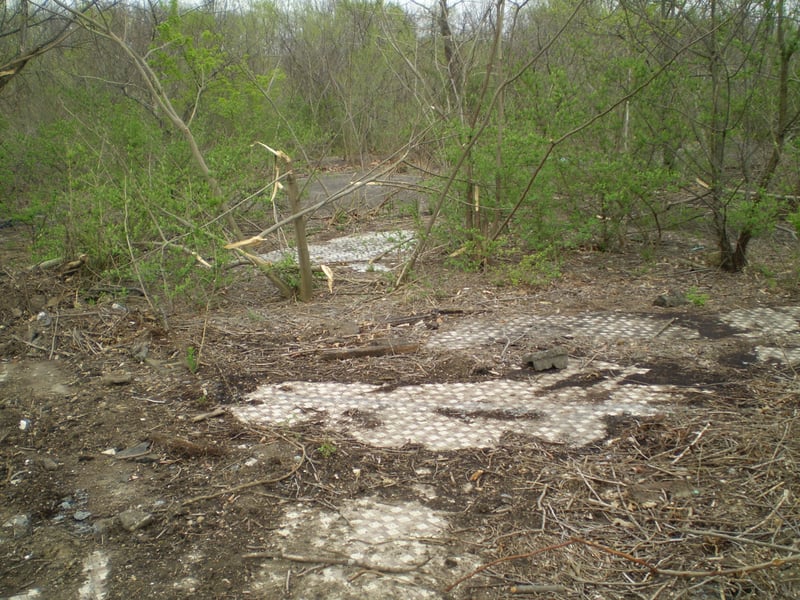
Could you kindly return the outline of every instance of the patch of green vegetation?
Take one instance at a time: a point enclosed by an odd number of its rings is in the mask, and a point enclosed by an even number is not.
[[[187,367],[192,374],[196,373],[199,367],[199,358],[195,348],[192,346],[188,346],[186,350],[186,354],[185,358]]]
[[[561,276],[560,264],[555,248],[551,247],[543,250],[531,252],[523,256],[517,261],[503,263],[497,266],[493,266],[490,271],[491,281],[497,285],[523,286],[538,287],[546,285],[557,279]]]
[[[333,456],[338,450],[336,446],[330,441],[324,441],[317,449],[317,451],[322,457],[327,459]]]
[[[778,277],[774,270],[763,264],[751,264],[750,266],[751,270],[763,278],[765,281],[767,288],[774,291],[778,286]]]
[[[710,298],[708,294],[701,292],[695,287],[692,287],[687,290],[686,295],[687,300],[697,307],[702,307],[706,305]]]
[[[267,317],[259,313],[251,308],[249,308],[246,313],[248,320],[253,322],[260,323],[268,321]]]
[[[280,260],[273,265],[278,277],[295,292],[299,291],[301,283],[299,265],[296,256],[293,252],[286,252]]]

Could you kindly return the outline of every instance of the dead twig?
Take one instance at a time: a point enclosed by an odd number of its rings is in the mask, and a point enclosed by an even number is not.
[[[190,420],[194,423],[224,415],[226,413],[225,408],[219,407],[211,411],[195,416]]]
[[[488,569],[498,564],[519,559],[531,558],[537,555],[550,551],[566,547],[578,543],[578,538],[571,538],[563,542],[544,547],[532,552],[513,555],[500,558],[480,566],[479,567],[463,576],[445,588],[444,592],[450,592],[463,582]]]
[[[676,570],[657,567],[645,560],[636,557],[628,553],[580,537],[572,537],[566,541],[541,548],[532,552],[502,557],[481,566],[457,580],[452,584],[445,588],[445,592],[450,592],[458,585],[491,567],[501,563],[521,559],[531,558],[537,555],[576,544],[581,544],[624,559],[648,570],[651,574],[684,578],[709,577],[727,576],[728,575],[739,576],[749,573],[774,567],[781,567],[788,564],[800,562],[800,554],[797,553],[750,565],[726,569],[704,570]]]
[[[703,429],[696,434],[695,437],[690,443],[676,458],[671,461],[672,466],[673,465],[677,464],[688,451],[693,450],[695,446],[701,438],[710,427],[710,422],[703,427]]]
[[[720,531],[712,530],[680,529],[678,531],[682,533],[708,538],[717,538],[738,543],[758,546],[786,552],[798,552],[798,548],[747,538],[740,535],[734,535],[725,533]]]
[[[271,478],[267,478],[249,482],[221,490],[215,493],[196,496],[183,501],[180,505],[185,506],[199,502],[216,498],[225,495],[232,495],[238,492],[255,487],[277,483],[293,476],[306,463],[308,458],[304,446],[285,437],[278,434],[284,440],[301,450],[302,454],[300,459],[291,470],[282,475]]]
[[[672,325],[676,320],[676,318],[672,318],[664,325],[654,334],[652,335],[651,340],[657,338]]]
[[[517,585],[510,587],[509,592],[512,594],[527,594],[550,593],[563,593],[569,590],[565,586],[557,585],[542,585],[529,584],[525,585]]]
[[[35,349],[39,350],[43,352],[49,352],[49,349],[35,344],[27,341],[23,339],[15,334],[11,334],[10,337],[17,341]]]
[[[800,554],[794,554],[781,558],[775,558],[771,560],[755,564],[725,569],[698,571],[662,569],[653,567],[655,574],[678,577],[685,577],[689,578],[702,577],[714,577],[730,575],[735,576],[740,576],[757,571],[775,567],[780,567],[793,563],[800,562]]]

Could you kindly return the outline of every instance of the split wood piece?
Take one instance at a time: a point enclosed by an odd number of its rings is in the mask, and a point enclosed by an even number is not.
[[[399,354],[409,354],[419,351],[420,344],[416,343],[389,343],[384,344],[349,348],[337,348],[324,350],[320,353],[320,357],[324,360],[332,360],[364,357],[373,356],[381,356]]]
[[[459,309],[436,309],[427,313],[419,315],[413,315],[402,317],[398,317],[387,319],[386,323],[391,326],[397,326],[410,324],[414,324],[421,321],[431,320],[435,320],[441,315],[464,314],[472,311],[468,311]]]
[[[224,448],[215,445],[194,443],[179,437],[164,435],[155,433],[150,436],[152,442],[175,454],[185,457],[190,458],[201,456],[223,456],[226,452]]]
[[[222,407],[218,407],[212,411],[197,415],[190,420],[194,423],[200,422],[204,420],[221,416],[226,414],[226,410]]]
[[[100,382],[104,385],[111,386],[115,386],[128,384],[133,381],[133,377],[131,373],[125,372],[123,373],[111,373],[101,376]]]
[[[44,261],[32,266],[28,267],[28,271],[49,270],[58,269],[60,274],[65,275],[76,271],[82,267],[88,260],[88,255],[84,254],[80,254],[75,260],[69,261],[65,257],[60,257]]]

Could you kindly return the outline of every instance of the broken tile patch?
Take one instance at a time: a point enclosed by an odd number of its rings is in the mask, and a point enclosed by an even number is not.
[[[610,374],[599,381],[566,385],[584,372],[577,364],[552,372],[545,372],[530,381],[499,380],[475,383],[446,383],[405,386],[388,391],[366,384],[291,382],[260,387],[247,398],[247,403],[231,410],[240,421],[286,425],[317,420],[324,426],[346,432],[363,443],[381,447],[399,447],[412,442],[434,450],[451,450],[469,447],[490,447],[498,444],[505,432],[531,435],[547,441],[579,445],[591,444],[605,435],[604,417],[625,414],[646,416],[656,414],[660,406],[679,397],[677,389],[667,386],[636,384],[632,375],[647,373],[648,369],[596,362],[592,366]],[[692,340],[700,338],[698,331],[662,317],[605,313],[593,313],[571,316],[544,316],[518,315],[503,320],[484,318],[455,323],[451,328],[435,331],[426,343],[429,348],[461,349],[494,343],[514,343],[535,335],[538,340],[559,336],[586,337],[604,340],[626,338]],[[720,316],[718,321],[741,331],[744,337],[772,335],[800,343],[800,307],[739,309]],[[800,363],[800,347],[795,343],[784,346],[759,346],[754,349],[760,362],[774,360],[790,364]]]
[[[287,579],[286,573],[298,559],[309,559],[320,564],[331,563],[322,569],[316,569],[304,575],[302,589],[295,590],[299,598],[316,598],[321,597],[343,599],[381,598],[437,599],[443,597],[435,590],[441,587],[443,578],[453,578],[456,563],[455,573],[468,572],[478,564],[476,557],[450,557],[444,540],[449,524],[449,514],[428,508],[416,501],[387,502],[377,498],[366,497],[345,501],[334,510],[312,506],[292,507],[285,512],[281,520],[283,526],[275,532],[273,544],[274,559],[263,563],[249,591],[261,597],[278,597],[284,591]],[[356,579],[354,573],[363,574]],[[446,560],[451,566],[444,567]]]
[[[345,264],[358,271],[377,270],[388,270],[383,261],[401,258],[415,245],[415,235],[413,231],[407,230],[397,230],[395,231],[369,232],[332,239],[326,242],[308,245],[312,262],[325,265],[340,264]],[[287,256],[292,256],[297,260],[296,249],[274,251],[261,256],[266,260],[272,262],[279,262]]]
[[[757,359],[763,362],[773,361],[793,366],[800,364],[800,348],[795,347],[791,348],[784,348],[765,346],[756,346],[755,350]]]
[[[630,315],[611,313],[589,313],[572,316],[558,315],[541,316],[533,315],[517,315],[504,319],[485,317],[463,322],[456,322],[450,327],[444,327],[433,333],[426,344],[431,349],[461,350],[479,345],[506,344],[517,344],[530,340],[538,343],[563,337],[582,338],[607,341],[626,339],[685,341],[701,339],[705,337],[689,317],[683,322],[679,317],[669,321],[662,316]],[[712,320],[705,324],[705,329],[716,333],[715,339],[727,336],[719,333],[731,328],[726,334],[747,338],[776,338],[789,349],[761,347],[757,354],[760,361],[771,360],[792,364],[799,362],[800,350],[794,349],[800,346],[800,307],[787,307],[740,309],[718,315],[715,328]]]
[[[669,386],[643,385],[619,385],[624,378],[647,370],[595,362],[594,367],[612,370],[617,375],[583,387],[548,389],[555,381],[573,376],[581,370],[578,365],[553,373],[547,373],[533,381],[498,380],[474,383],[446,383],[405,386],[388,391],[366,384],[319,383],[298,381],[262,386],[246,398],[246,403],[232,408],[232,413],[243,422],[288,425],[317,420],[324,426],[343,431],[363,443],[380,447],[400,447],[409,443],[420,444],[431,450],[443,451],[471,447],[491,447],[497,445],[506,432],[527,434],[551,442],[584,445],[598,440],[606,435],[604,420],[605,416],[627,414],[645,416],[657,414],[664,402],[674,399]]]
[[[503,320],[493,317],[475,319],[455,325],[452,329],[438,331],[428,340],[428,346],[434,348],[461,349],[470,347],[476,344],[505,343],[516,343],[527,338],[550,339],[565,335],[609,340],[631,338],[660,338],[674,340],[688,340],[700,338],[699,333],[694,329],[671,323],[663,318],[605,313],[570,316],[555,315],[549,316],[518,316]]]
[[[800,307],[788,307],[738,309],[720,316],[721,321],[741,331],[740,335],[746,337],[800,335]]]

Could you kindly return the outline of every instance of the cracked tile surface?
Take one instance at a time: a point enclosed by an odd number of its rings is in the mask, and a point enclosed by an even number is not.
[[[428,346],[434,348],[459,349],[468,348],[476,344],[506,343],[529,337],[535,336],[540,339],[565,335],[598,339],[649,338],[657,336],[667,339],[676,340],[698,339],[700,335],[696,330],[683,326],[671,324],[667,319],[644,316],[622,315],[611,313],[594,313],[574,316],[533,316],[527,315],[504,319],[493,317],[484,317],[457,324],[452,329],[436,332],[428,342]]]
[[[605,416],[626,414],[646,416],[657,414],[662,404],[674,397],[668,386],[619,384],[625,378],[648,370],[596,362],[592,367],[614,372],[615,376],[599,380],[595,385],[563,386],[553,390],[554,385],[581,372],[577,364],[565,370],[545,374],[534,381],[497,380],[477,383],[434,384],[403,386],[387,392],[371,385],[304,382],[299,381],[263,386],[247,397],[247,403],[231,408],[233,414],[243,422],[288,425],[316,420],[326,426],[348,433],[361,442],[379,447],[400,447],[408,443],[419,443],[432,450],[451,450],[470,447],[490,447],[496,445],[505,432],[523,433],[552,442],[582,445],[596,441],[605,435]]]
[[[606,435],[605,418],[618,415],[653,416],[681,398],[681,390],[668,386],[633,384],[629,376],[647,373],[648,369],[594,361],[590,368],[611,374],[594,383],[585,381],[569,382],[585,370],[574,360],[567,369],[539,374],[527,381],[499,380],[476,383],[437,383],[399,387],[388,391],[366,384],[317,383],[297,381],[263,386],[248,396],[245,403],[231,409],[235,416],[245,422],[289,425],[317,420],[323,425],[349,434],[362,443],[380,447],[399,447],[411,443],[437,450],[495,446],[506,432],[526,434],[548,441],[580,446],[595,442]],[[590,313],[573,316],[542,316],[520,315],[508,318],[484,317],[456,322],[431,334],[427,348],[455,350],[496,343],[512,343],[533,334],[539,339],[561,335],[609,340],[624,338],[694,340],[702,337],[696,329],[660,316]],[[784,341],[784,346],[762,345],[753,348],[760,361],[772,360],[792,364],[800,360],[800,307],[738,309],[719,316],[717,321],[739,330],[742,338],[771,337]]]
[[[274,543],[278,556],[316,556],[322,564],[327,559],[336,564],[311,571],[304,576],[304,589],[309,590],[308,598],[317,598],[316,591],[324,589],[332,598],[386,598],[433,599],[442,597],[437,590],[437,576],[449,556],[443,543],[451,515],[433,510],[416,501],[402,501],[390,502],[369,496],[345,501],[333,510],[310,505],[294,507],[285,511],[281,521],[283,526],[275,532]],[[270,560],[262,565],[251,587],[251,592],[266,597],[280,597],[271,595],[284,591],[286,567],[277,560]],[[360,578],[357,585],[351,585],[352,567],[361,570],[391,570],[392,577]],[[467,571],[477,565],[477,557],[459,557],[457,572]]]
[[[309,245],[309,251],[312,261],[321,264],[329,265],[334,264],[345,264],[356,270],[365,271],[370,268],[377,270],[387,270],[378,259],[397,259],[413,248],[415,241],[414,231],[404,230],[395,231],[369,232],[332,239],[328,241]],[[280,262],[286,255],[297,257],[295,250],[277,250],[261,256],[266,260],[273,262]]]

